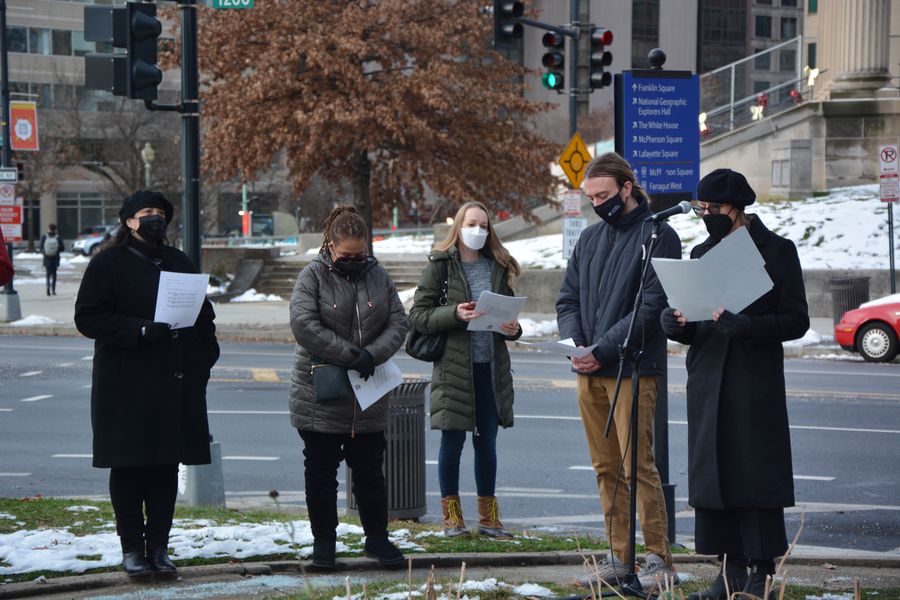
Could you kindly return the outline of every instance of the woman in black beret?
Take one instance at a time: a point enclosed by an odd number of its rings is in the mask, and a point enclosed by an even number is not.
[[[123,568],[131,578],[144,578],[155,573],[164,577],[176,577],[176,569],[168,556],[168,541],[177,493],[178,464],[206,464],[210,462],[208,426],[205,393],[210,370],[219,356],[212,305],[205,300],[194,326],[172,330],[168,324],[153,321],[161,271],[197,273],[194,263],[182,252],[166,244],[165,232],[174,208],[162,194],[150,191],[139,191],[125,199],[119,214],[121,221],[117,231],[86,267],[75,305],[75,323],[82,335],[95,340],[91,397],[94,467],[110,469],[110,495],[123,552]]]
[[[755,194],[741,173],[719,168],[699,181],[695,211],[704,221],[710,237],[691,250],[691,258],[699,258],[730,234],[745,226],[762,257],[774,287],[737,315],[720,308],[703,321],[688,322],[678,307],[663,310],[661,324],[669,339],[690,345],[687,357],[687,381],[689,503],[695,510],[695,543],[698,554],[718,555],[726,567],[708,589],[690,595],[688,600],[727,600],[729,592],[742,591],[762,599],[767,577],[775,573],[774,559],[788,550],[783,509],[794,505],[791,447],[786,406],[782,342],[802,337],[809,328],[808,309],[798,253],[792,242],[769,231],[758,216],[744,212],[755,200]]]

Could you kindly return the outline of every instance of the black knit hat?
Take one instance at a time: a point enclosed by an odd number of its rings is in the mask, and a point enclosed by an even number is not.
[[[754,204],[756,197],[755,193],[748,183],[744,175],[730,169],[721,168],[713,171],[701,179],[697,188],[697,200],[716,204],[727,203],[742,208]]]
[[[173,206],[161,193],[145,190],[140,190],[125,198],[119,212],[120,220],[123,222],[140,210],[144,208],[158,208],[164,210],[166,223],[170,222],[173,216]]]

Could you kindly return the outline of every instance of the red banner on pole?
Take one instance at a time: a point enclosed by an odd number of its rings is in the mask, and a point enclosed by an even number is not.
[[[16,151],[39,151],[38,134],[37,107],[35,102],[21,101],[12,101],[10,105],[10,134],[11,150]]]

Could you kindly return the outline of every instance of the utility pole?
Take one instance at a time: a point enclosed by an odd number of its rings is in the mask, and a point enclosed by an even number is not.
[[[182,10],[181,45],[181,87],[182,101],[181,105],[182,129],[182,213],[183,249],[201,273],[200,208],[200,113],[198,75],[197,28],[197,0],[178,0]]]
[[[0,119],[2,126],[2,152],[0,152],[0,160],[4,169],[12,166],[11,154],[9,121],[10,109],[10,99],[8,69],[8,57],[6,11],[7,7],[6,0],[0,0],[0,95],[2,95],[2,115]],[[12,278],[5,286],[0,301],[0,321],[13,321],[21,318],[21,311],[18,295],[14,288]],[[14,260],[12,243],[7,243],[7,250],[11,264]]]

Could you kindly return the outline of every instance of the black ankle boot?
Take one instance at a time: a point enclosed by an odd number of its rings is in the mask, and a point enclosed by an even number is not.
[[[727,561],[725,567],[725,574],[720,570],[719,574],[713,582],[707,589],[693,593],[688,596],[688,600],[728,600],[729,595],[743,590],[747,580],[747,570],[746,563],[742,563]],[[728,578],[728,585],[726,591],[725,578],[726,574]]]
[[[764,600],[770,600],[775,598],[774,589],[774,580],[770,580],[768,598],[764,597],[767,578],[774,576],[774,565],[773,561],[762,561],[760,564],[754,561],[750,566],[750,572],[742,591],[745,593]]]
[[[168,557],[168,550],[165,546],[153,549],[148,549],[147,554],[147,560],[151,569],[158,575],[173,578],[177,576],[177,570],[175,566]]]
[[[330,571],[335,569],[336,565],[336,540],[332,538],[333,539],[314,538],[313,553],[311,557],[311,566],[317,570]]]
[[[148,562],[143,551],[140,550],[124,551],[122,565],[125,572],[130,578],[140,579],[148,577],[153,573],[151,566]]]
[[[404,565],[406,560],[401,551],[385,535],[375,537],[367,536],[364,547],[364,553],[366,557],[378,560],[383,566],[390,567],[395,567]]]

